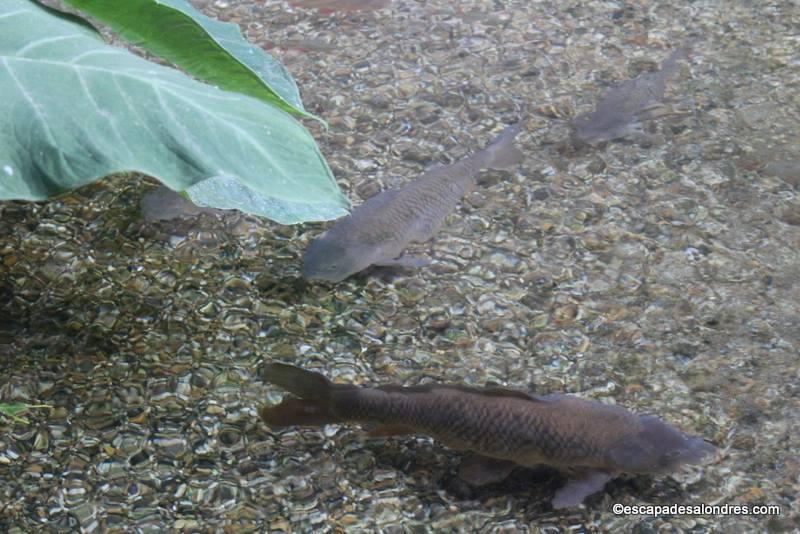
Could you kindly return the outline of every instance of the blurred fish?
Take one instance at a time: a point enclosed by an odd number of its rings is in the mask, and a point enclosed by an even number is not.
[[[210,214],[218,214],[223,212],[219,209],[197,206],[180,194],[164,186],[161,186],[142,197],[140,206],[142,211],[143,218],[147,221],[170,220],[180,218],[189,218],[203,213]]]
[[[305,278],[338,282],[372,265],[416,267],[428,264],[426,259],[400,255],[410,242],[423,242],[432,238],[439,230],[447,215],[454,210],[460,198],[474,186],[476,176],[484,169],[508,169],[521,161],[522,153],[513,146],[513,140],[521,128],[519,123],[505,129],[489,146],[451,165],[434,167],[417,179],[401,188],[386,190],[370,198],[338,222],[321,237],[312,242],[304,255],[302,273]]]
[[[311,9],[316,9],[324,13],[330,13],[338,11],[348,12],[366,10],[376,10],[388,7],[392,0],[288,0],[291,5]]]
[[[674,51],[662,64],[658,71],[644,74],[620,84],[607,91],[598,103],[595,110],[581,115],[571,121],[572,134],[573,140],[579,143],[591,144],[621,138],[640,131],[642,121],[664,114],[662,103],[668,79],[678,71],[678,59],[688,58],[689,52],[688,48],[681,48]]]
[[[800,159],[792,160],[787,159],[782,161],[774,161],[766,164],[761,172],[766,175],[777,177],[792,185],[796,188],[800,188]]]
[[[669,473],[686,464],[697,464],[716,449],[702,438],[689,436],[653,416],[639,416],[623,408],[559,394],[540,396],[501,387],[474,388],[454,385],[394,386],[364,387],[332,383],[323,375],[285,364],[275,363],[265,366],[265,380],[287,390],[298,398],[289,398],[274,406],[260,408],[260,416],[271,427],[357,422],[375,425],[369,435],[426,434],[454,449],[473,453],[462,461],[459,474],[468,483],[479,485],[502,480],[517,466],[549,465],[567,472],[570,478],[566,485],[558,490],[552,500],[553,508],[577,507],[588,496],[603,489],[606,482],[622,473]]]

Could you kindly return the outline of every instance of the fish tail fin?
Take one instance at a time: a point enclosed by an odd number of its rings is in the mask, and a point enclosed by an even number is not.
[[[278,363],[266,365],[265,372],[265,380],[270,383],[281,387],[299,398],[292,398],[286,399],[276,406],[265,406],[260,408],[259,413],[260,417],[271,427],[278,427],[298,425],[305,426],[319,426],[342,421],[334,412],[334,391],[337,386],[321,374],[289,365]]]
[[[512,168],[520,162],[523,158],[523,153],[513,145],[513,141],[516,136],[521,130],[521,121],[508,127],[496,137],[490,145],[486,149],[490,157],[486,167],[493,169],[503,170]]]

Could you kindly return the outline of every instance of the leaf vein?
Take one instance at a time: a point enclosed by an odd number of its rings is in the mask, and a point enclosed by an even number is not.
[[[25,53],[42,45],[68,40],[76,38],[83,38],[84,36],[77,34],[72,35],[60,36],[46,38],[35,41],[29,43],[25,46],[19,49],[14,53],[17,55],[21,55]]]
[[[5,58],[1,58],[5,67],[9,75],[17,86],[39,120],[44,128],[44,132],[52,145],[55,146],[54,137],[45,119],[44,112],[33,97],[25,88],[8,63]]]
[[[123,146],[130,156],[134,158],[134,155],[127,143],[124,142],[124,138],[116,126],[113,114],[109,113],[101,107],[95,98],[81,71],[76,71],[76,74],[85,93],[91,101],[91,102],[98,111],[106,120],[117,139],[119,145]]]
[[[2,14],[0,15],[0,19],[6,18],[20,14],[27,13],[31,12],[28,10],[22,9],[24,10],[19,10],[7,13]]]

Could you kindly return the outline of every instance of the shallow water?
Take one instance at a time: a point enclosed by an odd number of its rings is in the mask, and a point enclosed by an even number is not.
[[[435,162],[449,163],[483,146],[505,124],[524,119],[518,145],[528,156],[517,172],[490,172],[431,243],[413,248],[436,262],[415,273],[361,275],[337,285],[307,283],[298,277],[301,251],[326,225],[283,227],[237,215],[160,223],[142,222],[138,204],[153,182],[136,177],[114,177],[49,203],[0,203],[0,401],[53,405],[27,414],[28,425],[0,417],[0,527],[5,531],[55,530],[316,531],[450,532],[583,531],[788,531],[800,529],[800,363],[800,209],[796,171],[800,153],[800,67],[797,56],[800,9],[791,2],[604,3],[584,2],[433,2],[395,0],[389,10],[327,15],[277,2],[215,2],[206,11],[244,24],[248,38],[270,48],[293,73],[308,109],[329,121],[329,132],[309,123],[344,191],[357,203],[386,187],[404,184]],[[543,392],[567,392],[649,413],[713,441],[722,452],[712,463],[670,476],[621,478],[574,511],[552,511],[549,502],[562,479],[550,472],[518,471],[508,483],[475,490],[456,479],[459,454],[420,436],[368,441],[356,426],[272,432],[255,418],[259,403],[279,400],[281,392],[260,381],[259,365],[272,359],[296,363],[345,382],[411,384],[429,380],[476,384],[492,381]],[[651,69],[688,38],[695,53],[668,86],[666,103],[676,112],[644,126],[646,137],[577,150],[568,145],[567,119],[589,110],[609,86]],[[612,504],[775,504],[780,516],[618,516]]]

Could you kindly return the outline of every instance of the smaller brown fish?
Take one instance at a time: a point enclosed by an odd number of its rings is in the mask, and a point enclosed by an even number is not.
[[[471,190],[480,171],[487,169],[508,169],[521,161],[522,153],[513,146],[513,140],[522,127],[518,123],[507,128],[487,147],[451,165],[434,167],[415,180],[401,188],[386,190],[370,198],[338,222],[321,237],[311,242],[303,257],[302,275],[306,278],[338,282],[373,265],[414,267],[428,264],[426,259],[400,255],[409,243],[428,241],[439,231],[447,215],[453,211],[461,197]]]
[[[639,416],[619,407],[559,394],[540,396],[501,387],[476,388],[436,384],[410,387],[392,386],[363,387],[333,383],[322,375],[285,364],[275,363],[266,366],[265,380],[287,390],[298,398],[287,398],[276,406],[260,408],[260,416],[270,427],[356,422],[376,425],[370,435],[426,434],[454,449],[474,453],[462,462],[459,475],[467,482],[478,485],[502,480],[517,466],[547,465],[566,471],[572,478],[554,494],[553,508],[577,507],[588,496],[603,489],[606,482],[622,473],[669,473],[686,464],[696,464],[716,449],[701,438],[688,436],[654,416]]]
[[[172,190],[163,185],[143,196],[141,203],[142,214],[145,220],[150,222],[155,221],[194,217],[200,214],[209,214],[213,215],[223,213],[223,211],[215,208],[201,207],[197,206],[179,193]]]
[[[658,71],[647,73],[626,81],[608,90],[598,103],[595,110],[578,116],[571,121],[572,135],[574,140],[580,143],[590,144],[622,138],[640,131],[642,121],[657,117],[665,94],[667,80],[678,71],[678,59],[688,58],[688,48],[680,48],[672,53],[662,64]]]

